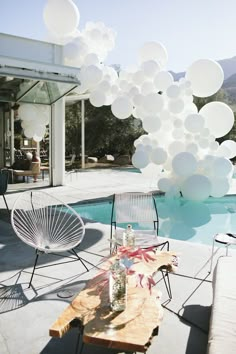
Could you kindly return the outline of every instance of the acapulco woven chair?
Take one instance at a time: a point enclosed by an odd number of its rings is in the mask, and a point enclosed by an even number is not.
[[[30,288],[35,270],[52,265],[37,266],[39,256],[43,254],[53,254],[59,256],[57,253],[68,252],[72,255],[69,256],[70,260],[54,264],[59,264],[71,262],[78,260],[81,262],[87,271],[89,270],[83,261],[92,264],[78,256],[74,249],[82,242],[85,232],[84,224],[80,216],[69,206],[51,195],[41,191],[26,191],[17,199],[13,207],[11,215],[11,224],[17,236],[24,242],[35,249],[36,253],[35,261],[29,285]],[[61,258],[66,256],[61,254]]]
[[[149,247],[160,248],[161,251],[165,246],[169,252],[169,241],[163,241],[159,240],[158,235],[159,219],[155,200],[151,192],[146,193],[140,192],[127,192],[125,193],[115,194],[113,197],[113,201],[111,217],[110,249],[111,254],[116,248],[117,244],[122,244],[122,236],[124,229],[129,224],[135,227],[134,233],[136,234],[136,246],[144,249]],[[161,269],[162,276],[170,300],[172,296],[168,270],[165,269],[165,272]],[[115,249],[112,248],[114,243],[113,236],[115,237]],[[142,228],[139,227],[141,223]]]

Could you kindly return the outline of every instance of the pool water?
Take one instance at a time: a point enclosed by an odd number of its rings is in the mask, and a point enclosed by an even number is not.
[[[236,233],[236,196],[228,196],[220,198],[210,198],[203,202],[193,202],[182,199],[184,198],[172,199],[167,199],[163,196],[155,196],[159,220],[159,235],[165,237],[199,243],[206,244],[212,244],[212,238],[215,233]],[[96,221],[105,224],[110,225],[112,208],[112,199],[91,201],[85,203],[81,202],[77,204],[71,205],[82,217]],[[142,228],[142,224],[137,226]]]

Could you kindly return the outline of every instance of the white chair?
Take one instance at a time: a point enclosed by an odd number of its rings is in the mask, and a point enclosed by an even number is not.
[[[71,261],[80,260],[84,267],[88,270],[84,262],[91,263],[78,256],[74,249],[82,242],[85,232],[84,224],[81,218],[72,208],[53,196],[41,191],[26,191],[17,199],[13,207],[11,215],[11,220],[12,226],[17,236],[24,242],[36,250],[36,257],[29,285],[30,288],[37,264],[39,255],[44,254],[55,254],[68,251],[71,255]],[[46,267],[46,265],[38,267],[36,269]],[[68,263],[68,261],[64,261],[60,263]],[[62,253],[61,257],[65,257]]]
[[[152,193],[132,192],[117,194],[113,195],[113,200],[111,220],[110,247],[110,254],[117,246],[122,244],[122,235],[128,224],[132,224],[135,234],[135,244],[137,247],[144,248],[153,247],[162,249],[166,246],[169,252],[169,241],[159,241],[158,234],[159,220],[155,200]],[[172,298],[168,272],[165,274],[162,272],[169,298]],[[167,285],[165,277],[167,277]],[[113,247],[114,243],[116,247]]]

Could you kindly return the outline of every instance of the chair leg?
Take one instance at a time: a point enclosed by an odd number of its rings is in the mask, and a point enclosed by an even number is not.
[[[163,270],[161,270],[163,279],[165,284],[166,289],[170,300],[171,298],[172,300],[172,294],[170,282],[169,277],[169,272],[166,270],[165,274]],[[165,278],[165,276],[167,278],[167,282]]]
[[[10,216],[10,211],[8,207],[8,205],[6,201],[5,195],[4,194],[2,195],[7,209]]]
[[[82,354],[84,344],[83,342],[82,333],[79,333],[78,336],[76,344],[75,353],[76,354]]]
[[[39,255],[36,249],[36,256],[34,265],[31,277],[28,288],[30,288],[34,274],[38,259]]]
[[[81,260],[80,261],[87,271],[89,271],[89,270],[84,262],[86,262],[93,266],[95,266],[93,264],[88,261],[83,259],[79,256],[78,255],[75,251],[74,249],[70,250],[72,251],[74,255],[79,259],[77,260]]]

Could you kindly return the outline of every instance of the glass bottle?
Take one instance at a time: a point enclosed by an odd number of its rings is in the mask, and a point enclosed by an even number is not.
[[[123,246],[133,247],[134,249],[135,245],[135,235],[131,225],[129,225],[131,224],[127,225],[127,229],[126,230],[123,234]]]
[[[126,306],[127,291],[126,286],[126,268],[120,261],[118,257],[110,268],[109,283],[109,297],[111,308],[114,311],[124,311]]]

